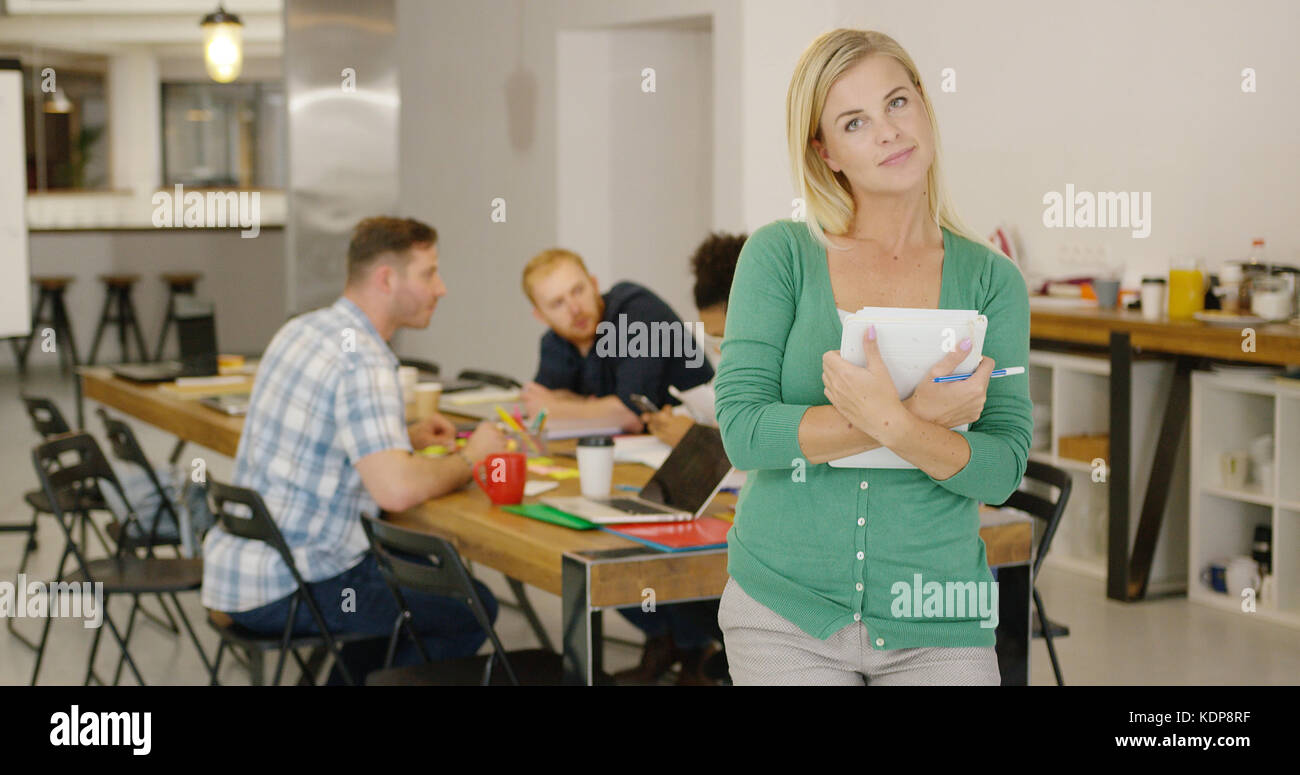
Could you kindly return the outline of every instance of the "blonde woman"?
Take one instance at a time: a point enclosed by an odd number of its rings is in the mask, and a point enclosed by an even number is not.
[[[807,207],[806,223],[779,221],[756,230],[743,249],[732,289],[716,389],[716,408],[728,455],[736,467],[750,472],[729,538],[729,574],[718,615],[735,684],[998,684],[999,674],[994,648],[996,613],[981,615],[976,600],[996,592],[979,533],[978,502],[1000,503],[1019,486],[1033,430],[1026,378],[988,379],[993,368],[1028,363],[1028,291],[1016,266],[963,226],[948,199],[941,170],[939,134],[932,107],[914,62],[896,42],[882,33],[840,29],[818,37],[801,56],[787,96],[787,129],[793,173]],[[839,356],[843,316],[864,306],[977,309],[989,319],[979,370],[966,381],[938,384],[925,380],[909,399],[900,401],[870,332],[864,339],[868,367],[856,367]],[[891,449],[916,469],[830,468],[827,461],[881,446]],[[966,339],[932,369],[932,376],[951,373],[970,348]],[[959,592],[934,597],[932,582]],[[968,432],[948,430],[970,421]]]

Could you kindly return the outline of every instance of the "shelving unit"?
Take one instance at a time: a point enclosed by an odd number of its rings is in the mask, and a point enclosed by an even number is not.
[[[1074,476],[1071,496],[1046,562],[1105,581],[1107,573],[1107,549],[1109,470],[1103,481],[1094,481],[1093,463],[1059,456],[1060,437],[1109,432],[1109,359],[1104,355],[1077,354],[1035,349],[1030,352],[1028,372],[1031,398],[1036,407],[1049,406],[1050,434],[1036,428],[1035,437],[1040,446],[1031,449],[1030,457],[1068,471]],[[1140,514],[1159,433],[1163,400],[1173,381],[1173,365],[1164,360],[1136,360],[1133,365],[1130,513]],[[1148,594],[1153,596],[1183,591],[1187,584],[1187,465],[1176,465],[1148,584]],[[1130,521],[1130,546],[1136,533],[1138,519]],[[1185,436],[1179,451],[1180,464],[1189,442]]]
[[[1300,628],[1300,392],[1300,387],[1281,384],[1268,378],[1196,371],[1192,378],[1192,481],[1187,585],[1189,599],[1246,616],[1257,616]],[[1272,569],[1276,593],[1273,598],[1259,597],[1254,613],[1242,612],[1241,597],[1217,592],[1200,583],[1200,571],[1212,562],[1251,554],[1255,526],[1272,525]],[[1224,486],[1218,458],[1225,451],[1247,448],[1250,441],[1267,433],[1274,436],[1274,465],[1268,481],[1251,480],[1244,489]]]

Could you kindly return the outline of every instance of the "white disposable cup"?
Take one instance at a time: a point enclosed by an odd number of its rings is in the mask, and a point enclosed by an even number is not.
[[[584,446],[580,444],[576,452],[580,476],[581,493],[586,498],[608,498],[612,488],[612,479],[614,463],[614,446]]]
[[[442,390],[442,383],[427,382],[429,383],[418,383],[414,389],[415,415],[421,419],[432,416],[437,412]]]
[[[1140,304],[1142,315],[1145,319],[1154,320],[1160,319],[1165,314],[1165,303],[1166,285],[1161,283],[1154,283],[1144,282],[1141,286],[1140,296],[1141,300]]]

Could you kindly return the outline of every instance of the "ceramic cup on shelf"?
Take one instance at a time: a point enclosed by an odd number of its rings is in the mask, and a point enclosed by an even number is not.
[[[1245,589],[1257,590],[1261,582],[1258,563],[1250,557],[1244,556],[1239,556],[1231,559],[1227,564],[1224,575],[1225,579],[1226,592],[1233,597],[1240,597]]]

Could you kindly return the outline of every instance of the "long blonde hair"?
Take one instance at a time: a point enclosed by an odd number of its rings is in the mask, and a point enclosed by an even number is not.
[[[827,247],[833,247],[825,234],[847,234],[853,222],[855,207],[849,182],[845,174],[832,171],[813,146],[812,141],[820,138],[820,119],[830,88],[843,73],[868,56],[875,54],[891,56],[905,68],[923,103],[931,125],[934,144],[934,158],[926,177],[930,216],[934,222],[970,240],[997,250],[965,225],[954,210],[942,172],[940,135],[934,110],[913,60],[895,40],[880,32],[837,28],[820,36],[802,53],[791,80],[786,101],[788,145],[793,177],[806,206],[808,228],[815,239]]]

